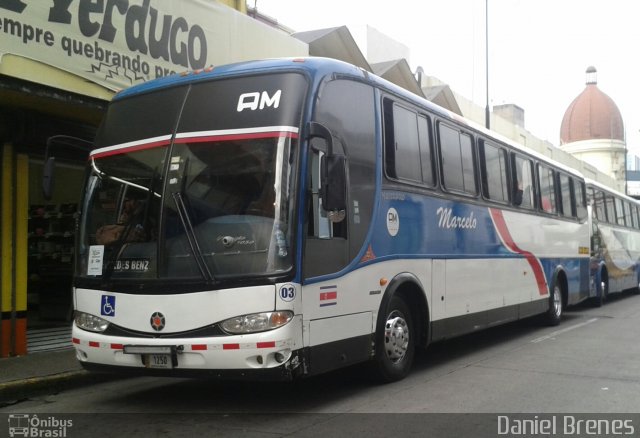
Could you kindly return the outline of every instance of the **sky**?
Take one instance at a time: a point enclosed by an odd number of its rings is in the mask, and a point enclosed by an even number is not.
[[[485,108],[486,100],[486,85],[485,4],[488,3],[488,45],[489,95],[490,105],[515,104],[525,110],[525,128],[538,137],[559,146],[560,127],[564,113],[573,100],[585,89],[586,68],[593,65],[597,70],[598,87],[613,99],[621,112],[625,127],[627,147],[640,156],[640,3],[636,0],[485,0],[367,0],[248,0],[248,6],[257,6],[258,11],[277,19],[279,23],[299,32],[344,25],[355,26],[369,25],[410,48],[410,68],[422,67],[427,75],[436,77],[446,83],[455,91]]]

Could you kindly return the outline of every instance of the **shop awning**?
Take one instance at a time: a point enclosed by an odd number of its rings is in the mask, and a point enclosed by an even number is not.
[[[380,76],[389,81],[421,97],[425,97],[416,80],[405,58],[391,61],[374,64],[372,65],[373,71],[376,75]]]
[[[425,97],[430,101],[444,108],[461,116],[463,116],[462,112],[453,93],[448,85],[437,85],[439,86],[425,87],[422,90]]]
[[[355,41],[352,35],[346,26],[295,33],[291,35],[299,40],[308,44],[309,48],[309,55],[313,56],[333,58],[344,61],[362,68],[368,71],[372,72],[371,67]]]
[[[64,114],[68,118],[88,123],[92,125],[97,125],[101,119],[107,104],[115,92],[78,76],[43,63],[15,55],[5,54],[0,59],[0,101],[4,106],[28,109],[47,114],[58,115]]]

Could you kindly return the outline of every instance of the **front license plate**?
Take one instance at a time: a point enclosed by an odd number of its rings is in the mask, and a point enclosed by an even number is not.
[[[167,354],[144,354],[143,357],[144,363],[147,368],[152,368],[169,369],[173,368],[172,360],[171,355]]]

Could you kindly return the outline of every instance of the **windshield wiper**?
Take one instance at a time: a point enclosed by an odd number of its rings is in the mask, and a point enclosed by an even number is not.
[[[176,206],[179,217],[183,227],[191,250],[202,276],[208,281],[215,280],[205,261],[191,222],[185,203],[180,192],[174,192],[172,195]]]

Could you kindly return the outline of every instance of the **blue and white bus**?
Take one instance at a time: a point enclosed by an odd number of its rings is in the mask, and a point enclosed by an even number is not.
[[[628,290],[638,291],[640,287],[640,206],[637,200],[616,191],[594,181],[587,180],[587,192],[590,208],[591,235],[592,277],[595,286],[593,298],[596,306],[601,306],[611,294],[618,293]]]
[[[564,308],[589,297],[589,233],[584,179],[579,173],[531,152],[355,66],[328,59],[308,58],[246,62],[163,78],[122,91],[111,102],[91,151],[79,222],[74,285],[75,318],[72,337],[79,361],[88,370],[140,371],[157,375],[210,375],[226,378],[285,379],[312,375],[366,361],[383,381],[401,380],[410,370],[416,347],[529,316],[541,315],[552,324],[559,323]]]

